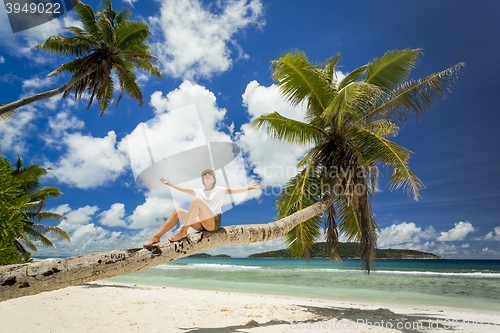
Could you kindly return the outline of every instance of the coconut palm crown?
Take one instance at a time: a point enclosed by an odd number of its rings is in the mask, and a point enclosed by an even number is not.
[[[24,98],[9,104],[0,105],[0,120],[7,120],[14,114],[13,110],[29,103],[54,96],[63,92],[63,98],[74,93],[74,100],[80,100],[85,91],[89,94],[88,110],[95,98],[99,104],[101,116],[106,110],[112,101],[117,78],[121,91],[116,101],[116,107],[122,97],[124,91],[138,102],[139,106],[143,106],[143,94],[136,82],[136,76],[134,70],[139,69],[150,75],[162,77],[160,70],[154,64],[158,62],[157,58],[149,53],[150,47],[147,43],[147,39],[150,34],[149,28],[145,22],[130,20],[131,12],[128,8],[115,13],[109,0],[102,0],[96,14],[91,7],[78,0],[73,0],[75,4],[73,8],[84,25],[84,29],[73,26],[63,28],[71,33],[73,37],[54,36],[50,37],[35,47],[59,54],[75,56],[75,60],[64,64],[47,75],[50,76],[64,72],[72,73],[72,78],[62,86],[56,89]],[[116,70],[116,76],[114,81],[111,70]]]
[[[266,130],[269,136],[289,143],[311,147],[298,164],[300,172],[286,183],[276,202],[278,213],[277,218],[282,218],[318,202],[327,191],[333,193],[335,198],[332,204],[324,213],[301,223],[287,234],[285,240],[292,254],[298,257],[304,255],[308,260],[308,250],[321,234],[323,220],[332,262],[341,260],[336,250],[340,234],[350,240],[360,241],[362,266],[369,272],[373,263],[377,238],[377,226],[371,205],[378,181],[379,167],[392,168],[392,174],[388,182],[390,190],[402,188],[417,201],[424,184],[410,170],[408,164],[412,152],[390,140],[408,120],[418,120],[441,98],[445,96],[464,64],[461,63],[421,80],[407,80],[420,53],[421,49],[390,50],[382,57],[354,70],[341,79],[337,78],[336,68],[340,55],[333,56],[320,64],[311,63],[303,52],[292,51],[271,63],[272,77],[276,81],[282,95],[294,106],[303,105],[305,110],[304,121],[288,119],[275,112],[262,115],[251,122],[253,128]]]
[[[30,200],[25,204],[21,210],[25,213],[27,218],[21,220],[23,226],[20,239],[14,241],[15,248],[21,253],[25,253],[26,250],[23,244],[33,251],[37,250],[32,240],[36,241],[47,247],[56,247],[47,236],[53,236],[70,241],[69,235],[63,230],[57,227],[46,225],[40,222],[49,220],[56,221],[60,221],[67,218],[64,216],[53,212],[41,211],[45,207],[47,199],[55,199],[63,195],[58,187],[50,186],[41,187],[40,178],[47,174],[47,170],[36,164],[31,165],[27,167],[22,167],[22,160],[18,157],[15,168],[12,173],[13,177],[21,181],[21,187],[23,191]]]

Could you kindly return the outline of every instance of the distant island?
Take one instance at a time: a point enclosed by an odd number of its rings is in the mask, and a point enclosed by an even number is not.
[[[187,258],[231,258],[231,256],[224,254],[215,255],[211,255],[207,253],[199,253],[188,256]]]
[[[376,249],[376,259],[444,259],[443,257],[433,254],[414,250],[398,249]],[[337,249],[341,258],[346,259],[360,259],[360,251],[359,244],[354,242],[349,242],[347,243],[339,243]],[[250,255],[249,258],[293,258],[293,257],[287,248],[282,250],[265,252]],[[309,253],[311,258],[329,258],[330,256],[327,250],[326,242],[322,242],[314,244]]]

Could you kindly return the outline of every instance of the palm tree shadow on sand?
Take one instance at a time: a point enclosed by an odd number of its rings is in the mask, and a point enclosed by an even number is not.
[[[212,328],[199,327],[193,328],[179,328],[187,333],[220,333],[249,332],[246,330],[256,327],[268,327],[280,325],[287,325],[291,330],[295,330],[318,331],[324,332],[332,330],[371,329],[377,330],[387,328],[388,322],[393,325],[392,329],[394,332],[411,333],[418,333],[435,329],[449,330],[452,328],[445,324],[445,319],[431,314],[419,314],[413,315],[403,314],[399,314],[385,308],[373,309],[369,309],[334,307],[318,307],[295,304],[290,306],[296,306],[316,316],[316,318],[302,321],[290,321],[273,319],[263,323],[259,323],[253,319],[243,325],[224,326]],[[455,319],[455,321],[459,323],[461,319]],[[453,321],[449,319],[449,324]],[[401,328],[396,327],[398,324]]]

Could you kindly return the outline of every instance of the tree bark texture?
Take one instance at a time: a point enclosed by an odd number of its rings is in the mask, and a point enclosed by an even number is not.
[[[41,100],[55,96],[64,92],[81,79],[90,73],[84,73],[76,77],[72,77],[70,80],[60,87],[52,90],[29,96],[2,106],[0,106],[0,115],[4,114],[8,112],[16,109],[25,105]]]
[[[48,260],[29,264],[13,265],[0,267],[0,301],[50,291],[125,274],[130,273],[170,262],[214,247],[237,244],[262,242],[284,236],[298,224],[324,212],[332,204],[334,196],[328,193],[318,202],[285,218],[267,224],[239,225],[224,227],[215,232],[202,232],[189,235],[185,238],[177,242],[164,241],[147,248],[132,248],[59,259]]]

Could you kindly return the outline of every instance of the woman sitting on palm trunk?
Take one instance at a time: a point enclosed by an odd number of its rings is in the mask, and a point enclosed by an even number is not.
[[[190,227],[197,231],[215,231],[219,229],[221,225],[221,207],[228,194],[234,194],[261,188],[265,185],[257,184],[247,187],[236,188],[232,189],[216,186],[216,179],[215,172],[210,169],[205,169],[201,175],[204,189],[193,189],[178,185],[172,184],[169,179],[159,179],[164,184],[170,186],[182,192],[195,196],[190,205],[189,210],[179,208],[175,209],[173,213],[154,235],[143,246],[147,247],[160,242],[160,238],[168,231],[175,227],[179,219],[185,223],[176,234],[169,238],[170,241],[177,241],[187,236],[187,232]]]

